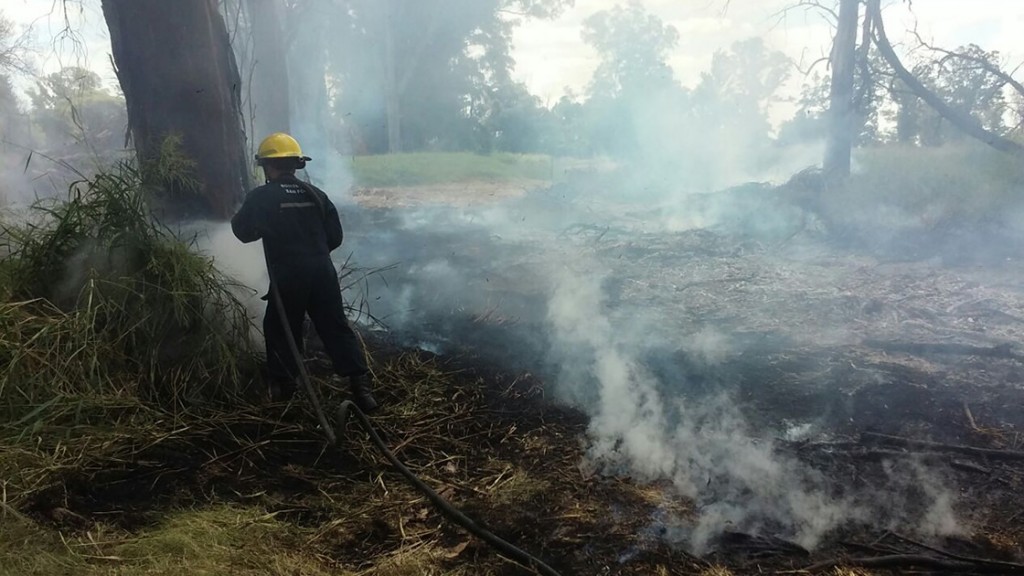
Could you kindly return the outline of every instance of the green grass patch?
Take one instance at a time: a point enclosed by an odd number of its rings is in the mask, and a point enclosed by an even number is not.
[[[852,204],[854,211],[860,206],[877,213],[879,206],[897,210],[893,218],[912,218],[915,225],[925,228],[941,228],[951,224],[974,225],[999,221],[1008,215],[1008,210],[1024,207],[1024,168],[1019,159],[974,142],[935,148],[888,146],[857,150],[854,162],[854,172],[850,180],[847,202]]]
[[[102,525],[93,525],[88,533],[61,536],[20,517],[9,517],[0,529],[0,575],[132,575],[169,576],[183,574],[218,576],[222,574],[290,576],[296,574],[315,576],[339,573],[326,566],[306,544],[313,532],[281,521],[257,507],[217,505],[203,509],[175,511],[159,524],[135,534]]]
[[[552,176],[552,157],[542,155],[523,155],[504,153],[481,155],[470,153],[408,153],[406,154],[362,156],[354,157],[352,166],[356,185],[362,187],[388,187],[454,183],[472,181],[549,181]]]

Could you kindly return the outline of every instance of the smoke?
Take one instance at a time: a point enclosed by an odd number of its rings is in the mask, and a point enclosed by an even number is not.
[[[626,472],[643,481],[668,479],[680,493],[698,502],[699,518],[689,530],[689,546],[703,552],[712,538],[727,527],[756,533],[769,524],[785,527],[799,544],[812,549],[829,530],[846,521],[866,518],[866,512],[849,501],[829,497],[823,478],[774,452],[772,441],[753,437],[727,393],[698,399],[688,397],[687,384],[681,377],[674,381],[660,382],[641,363],[643,341],[636,341],[636,331],[612,323],[606,314],[600,284],[585,276],[564,272],[559,277],[547,312],[564,370],[558,379],[560,391],[591,413],[587,459],[591,468],[607,472]],[[717,362],[725,357],[723,336],[707,330],[694,336],[691,347],[705,358]]]
[[[634,325],[629,319],[639,317],[627,311],[609,309],[602,286],[604,279],[582,272],[596,263],[585,262],[553,272],[556,286],[546,312],[551,331],[553,363],[561,367],[556,386],[561,399],[583,408],[590,416],[585,467],[595,472],[625,474],[644,482],[668,480],[677,491],[697,503],[695,520],[673,519],[673,537],[698,553],[706,552],[718,535],[727,530],[784,537],[812,550],[832,531],[853,524],[889,517],[892,528],[911,526],[925,535],[948,535],[962,531],[953,507],[954,495],[934,471],[917,462],[886,464],[886,485],[841,487],[815,469],[778,449],[773,438],[750,428],[728,386],[710,393],[702,392],[681,373],[655,376],[643,359],[651,355],[653,326],[643,320]],[[713,329],[707,328],[682,338],[681,347],[700,363],[718,364],[731,354],[726,336]],[[785,435],[806,439],[814,435],[814,426],[806,422],[786,429]],[[883,502],[878,499],[878,492],[888,493]]]
[[[262,336],[258,327],[267,303],[260,299],[269,291],[269,275],[266,268],[263,247],[261,241],[244,244],[235,237],[231,229],[230,223],[209,221],[193,221],[179,231],[181,237],[194,239],[196,248],[200,253],[210,257],[218,270],[233,282],[229,287],[232,293],[247,309],[249,318],[254,321],[252,336],[254,342],[262,343]]]
[[[419,207],[385,210],[362,209],[351,202],[351,173],[322,131],[322,121],[306,111],[291,117],[293,131],[310,157],[309,175],[340,207],[347,238],[335,261],[351,255],[363,269],[396,265],[396,271],[370,286],[371,311],[411,345],[443,354],[470,339],[477,350],[492,349],[505,356],[514,353],[534,372],[549,372],[556,398],[589,414],[585,467],[597,473],[627,474],[643,482],[668,480],[676,492],[696,502],[696,517],[674,519],[673,537],[695,552],[706,552],[724,530],[783,536],[811,549],[840,527],[882,516],[899,525],[917,525],[924,533],[943,534],[958,530],[952,495],[927,468],[893,468],[890,487],[839,490],[824,474],[779,450],[771,431],[754,429],[742,412],[734,389],[727,385],[710,392],[664,357],[667,352],[685,354],[693,363],[709,368],[727,363],[737,352],[728,332],[705,323],[681,333],[663,319],[664,311],[608,298],[616,281],[609,262],[565,240],[566,229],[577,226],[634,233],[671,233],[720,227],[763,237],[787,237],[805,217],[799,208],[780,207],[763,198],[770,186],[749,180],[776,179],[812,163],[813,145],[791,155],[773,157],[768,149],[751,150],[742,131],[717,133],[713,142],[686,117],[667,118],[651,109],[644,140],[651,145],[644,157],[613,177],[622,180],[584,194],[531,193],[521,198],[465,207]],[[223,271],[245,286],[238,292],[255,319],[263,313],[267,278],[260,244],[240,244],[224,224],[199,223],[206,231],[200,245]],[[513,321],[487,333],[475,319],[493,314]],[[795,422],[786,433],[791,437],[812,438],[813,426]],[[302,84],[319,81],[300,65],[293,79]],[[873,496],[884,489],[894,490],[884,509]],[[898,490],[918,485],[913,506]],[[726,193],[716,191],[725,185],[737,188]]]
[[[32,181],[26,173],[26,158],[29,153],[13,153],[0,149],[0,210],[7,212],[23,210],[30,205],[37,199]]]
[[[444,354],[467,344],[482,355],[547,376],[555,400],[578,408],[590,416],[584,468],[602,474],[626,474],[641,482],[669,481],[675,491],[696,503],[696,517],[671,519],[671,539],[699,553],[714,547],[717,536],[727,530],[784,537],[812,550],[832,533],[850,525],[884,519],[894,527],[913,527],[923,534],[952,534],[960,527],[947,482],[927,468],[894,464],[885,484],[853,486],[811,466],[780,447],[780,441],[820,440],[828,430],[813,420],[780,421],[774,426],[753,426],[745,414],[736,381],[701,380],[696,374],[728,366],[746,352],[736,335],[712,322],[672,321],[661,300],[649,301],[621,293],[624,282],[643,281],[653,288],[661,279],[660,258],[649,263],[648,276],[621,278],[623,254],[565,234],[581,226],[603,237],[608,229],[623,226],[621,205],[641,208],[643,198],[630,203],[599,189],[588,189],[589,195],[559,194],[556,189],[507,200],[462,207],[415,207],[353,211],[354,231],[343,250],[363,266],[397,265],[386,281],[374,284],[367,295],[394,333],[411,345]],[[641,244],[653,233],[627,230],[620,241],[627,245]],[[820,343],[843,333],[841,326],[815,328]],[[492,314],[515,321],[491,327],[474,319]],[[724,211],[737,197],[711,195]],[[725,217],[734,230],[750,229],[748,223]],[[629,179],[613,186],[631,187]],[[762,221],[773,215],[761,210]]]
[[[898,530],[903,526],[913,526],[918,533],[928,537],[939,537],[965,535],[966,531],[954,508],[955,496],[948,487],[948,479],[943,477],[934,467],[930,467],[918,458],[911,458],[903,461],[889,461],[884,463],[883,467],[890,486],[899,487],[899,494],[876,494],[875,498],[881,500],[880,506],[885,506],[892,515],[888,524],[890,530]]]

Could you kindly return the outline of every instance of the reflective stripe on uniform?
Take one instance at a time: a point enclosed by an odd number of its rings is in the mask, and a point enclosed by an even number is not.
[[[313,202],[295,202],[291,203],[281,203],[279,207],[282,208],[301,208],[316,207],[317,205]]]

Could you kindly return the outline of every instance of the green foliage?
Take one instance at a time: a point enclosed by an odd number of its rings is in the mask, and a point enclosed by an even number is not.
[[[862,145],[893,143],[935,146],[961,142],[967,138],[920,99],[914,92],[895,76],[883,58],[872,48],[868,53],[866,62],[855,69],[855,106],[859,115],[857,144]],[[1006,82],[991,71],[999,69],[1000,55],[972,44],[949,51],[941,50],[916,52],[917,57],[904,63],[918,80],[956,110],[972,117],[985,128],[998,134],[1007,134],[1006,115],[1009,108],[1005,92]],[[822,139],[826,131],[825,112],[828,108],[830,77],[814,74],[805,81],[795,117],[781,127],[779,140],[786,144]]]
[[[673,26],[665,24],[660,18],[647,12],[638,1],[632,0],[625,6],[619,6],[596,13],[584,21],[583,40],[594,47],[602,59],[594,74],[589,89],[591,95],[613,97],[628,93],[639,96],[671,86],[674,81],[672,71],[666,61],[669,54],[678,44],[680,34]]]
[[[14,68],[18,68],[21,63],[19,51],[22,47],[18,39],[16,38],[14,25],[0,10],[0,71],[8,71]]]
[[[620,6],[594,14],[584,22],[583,39],[600,54],[601,60],[588,87],[588,99],[582,104],[586,137],[593,149],[621,156],[642,157],[650,145],[659,146],[668,134],[658,132],[670,125],[675,129],[674,121],[686,113],[688,96],[674,78],[667,61],[668,54],[678,43],[679,35],[677,30],[643,8],[639,2],[633,1],[624,7]]]
[[[197,162],[184,150],[183,137],[179,134],[169,134],[161,143],[157,156],[143,162],[138,176],[140,182],[148,196],[162,197],[170,190],[176,197],[197,195],[202,191],[201,182],[196,175]]]
[[[0,413],[4,422],[41,422],[81,401],[105,403],[104,398],[120,399],[115,403],[152,402],[167,409],[239,397],[252,376],[258,359],[249,339],[252,328],[245,307],[231,294],[232,283],[218,272],[212,263],[152,219],[143,199],[140,172],[124,162],[112,170],[74,184],[66,202],[37,202],[30,223],[4,226],[3,235],[12,247],[0,270],[0,335]]]
[[[522,98],[523,87],[512,80],[511,38],[514,25],[526,17],[553,17],[572,2],[568,0],[359,0],[333,4],[328,18],[333,40],[327,45],[330,74],[339,88],[332,106],[336,117],[345,119],[353,149],[358,153],[381,153],[388,150],[388,100],[396,104],[401,120],[401,144],[404,151],[457,150],[488,151],[493,146],[510,151],[522,147],[514,143],[504,146],[496,132],[509,133],[508,123],[495,119],[508,111],[512,119],[522,117],[522,108],[531,108],[531,115],[540,105],[530,97]]]
[[[743,139],[766,139],[770,130],[768,112],[771,105],[778,101],[777,93],[790,74],[791,62],[783,53],[769,49],[759,37],[734,43],[728,50],[719,50],[713,56],[710,70],[704,73],[693,95],[693,106],[708,128],[718,127],[733,134],[742,135]]]
[[[486,155],[479,155],[468,153],[411,153],[391,155],[357,156],[354,161],[353,170],[357,185],[367,187],[377,187],[419,185],[486,180],[490,181],[547,180],[551,178],[552,166],[550,157],[539,155],[521,155],[501,153]]]
[[[77,67],[65,67],[38,80],[34,88],[28,91],[32,107],[33,120],[42,134],[44,147],[50,149],[66,146],[69,142],[90,144],[99,150],[112,150],[123,148],[127,117],[124,99],[110,93],[102,86],[100,77],[92,71]]]
[[[971,116],[988,130],[1001,134],[1006,130],[1003,116],[1007,109],[1006,99],[1002,89],[1006,82],[991,73],[985,68],[999,69],[999,52],[987,52],[972,43],[952,51],[956,56],[946,56],[937,60],[921,60],[913,68],[914,75],[927,87],[938,95],[954,109]],[[915,141],[923,145],[936,146],[965,139],[965,136],[914,95],[910,95],[899,99],[899,113],[904,116],[905,129],[913,129],[914,133],[902,135],[901,141]]]

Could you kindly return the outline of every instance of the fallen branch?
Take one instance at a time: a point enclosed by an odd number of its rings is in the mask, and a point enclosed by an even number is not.
[[[1024,572],[1024,564],[962,556],[923,543],[909,538],[893,532],[889,532],[889,535],[905,543],[931,551],[953,560],[978,564],[1000,568],[1014,572]]]
[[[922,100],[962,132],[1000,151],[1017,155],[1024,154],[1024,146],[1010,139],[985,129],[977,120],[968,114],[954,108],[926,86],[903,65],[887,37],[881,13],[881,0],[868,0],[867,9],[875,26],[875,44],[883,58],[893,69],[902,82],[907,86]]]
[[[870,432],[863,432],[862,441],[868,442],[872,441],[893,446],[897,446],[909,449],[948,452],[993,459],[997,460],[1024,461],[1024,452],[1020,451],[989,449],[947,444],[921,440],[917,440]]]
[[[864,443],[848,442],[824,443],[784,446],[795,451],[802,457],[822,455],[870,461],[880,461],[898,458],[913,458],[933,460],[943,460],[949,457],[949,452],[920,450],[914,451],[901,450],[894,448],[865,448]],[[951,465],[979,472],[984,468],[965,462],[953,461]]]
[[[1012,359],[1017,360],[1024,360],[1024,356],[1018,355],[1008,343],[989,347],[950,343],[929,343],[907,342],[887,341],[871,339],[865,339],[863,345],[890,351],[904,352],[911,354],[953,354]]]
[[[971,462],[958,460],[952,460],[950,463],[951,467],[964,471],[977,473],[985,475],[989,475],[992,473],[992,469]]]
[[[759,553],[782,553],[797,554],[803,556],[810,556],[810,552],[800,545],[783,539],[771,536],[758,536],[742,532],[730,531],[723,531],[719,537],[719,544],[731,550],[744,550]]]
[[[981,563],[949,560],[945,560],[927,555],[901,554],[895,555],[860,558],[835,558],[814,564],[806,568],[805,571],[814,573],[842,566],[869,568],[929,568],[952,571],[959,574],[974,573],[985,573],[1024,574],[1024,566],[998,566],[987,562]]]

